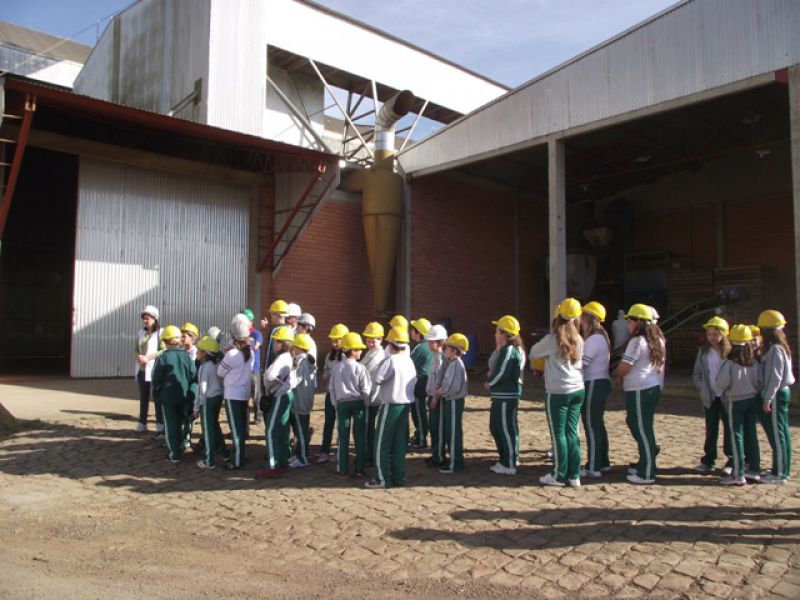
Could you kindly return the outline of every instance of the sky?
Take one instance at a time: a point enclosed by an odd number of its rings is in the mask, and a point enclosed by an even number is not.
[[[673,4],[673,0],[485,0],[319,0],[319,3],[379,28],[511,87],[525,82]],[[111,15],[131,4],[131,0],[0,0],[0,19],[55,35],[69,37],[92,46]]]

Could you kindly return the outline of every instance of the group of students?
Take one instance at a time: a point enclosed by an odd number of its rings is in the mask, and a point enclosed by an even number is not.
[[[179,462],[190,441],[194,421],[199,415],[202,425],[199,468],[212,469],[219,455],[231,471],[243,467],[248,427],[248,404],[252,399],[255,423],[263,413],[265,428],[266,466],[255,473],[257,478],[275,478],[291,469],[310,466],[311,417],[318,372],[316,345],[310,334],[316,326],[313,316],[301,313],[298,306],[276,299],[262,323],[264,337],[253,327],[254,314],[246,309],[232,319],[228,342],[216,327],[195,344],[198,331],[193,325],[158,327],[158,310],[149,305],[142,313],[143,326],[137,344],[137,373],[143,405],[138,430],[145,430],[149,385],[156,403],[158,436],[165,435],[169,461]],[[322,360],[321,377],[326,393],[322,439],[317,463],[336,460],[336,476],[350,477],[350,440],[354,446],[353,477],[364,477],[367,466],[375,469],[365,487],[376,488],[404,485],[406,451],[431,448],[425,463],[448,475],[464,470],[463,414],[469,379],[462,359],[469,350],[468,338],[422,318],[410,321],[398,314],[390,321],[388,335],[380,322],[369,323],[360,334],[338,323],[329,332],[330,348]],[[636,303],[624,314],[630,336],[617,364],[612,368],[612,347],[603,325],[607,310],[599,303],[566,298],[557,306],[549,333],[533,346],[527,356],[533,369],[544,373],[545,405],[552,446],[553,470],[538,479],[543,485],[579,487],[582,478],[600,478],[611,469],[604,415],[612,379],[620,379],[625,393],[626,423],[639,448],[639,459],[628,470],[627,480],[635,484],[654,484],[658,451],[653,426],[655,410],[663,388],[666,346],[654,308]],[[791,455],[788,421],[791,352],[783,332],[785,320],[777,311],[763,311],[756,326],[735,325],[732,329],[718,316],[705,323],[707,344],[699,351],[693,378],[700,390],[706,417],[705,454],[697,471],[713,472],[720,418],[725,430],[724,451],[729,458],[721,484],[744,485],[748,479],[780,484],[788,480]],[[491,397],[489,427],[500,459],[490,469],[498,475],[515,475],[519,462],[518,410],[526,358],[517,318],[505,314],[495,324],[495,348],[490,357],[485,386]],[[762,476],[755,425],[760,419],[773,450],[773,468]],[[218,422],[224,402],[231,433],[231,450],[227,448]],[[587,462],[581,466],[580,420],[586,432]],[[331,455],[334,427],[338,429],[337,456]],[[257,354],[261,349],[266,339],[263,371]],[[410,437],[409,415],[417,431]]]

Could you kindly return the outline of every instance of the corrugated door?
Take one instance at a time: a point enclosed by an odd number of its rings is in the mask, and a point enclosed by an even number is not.
[[[188,319],[204,331],[213,324],[226,329],[231,317],[245,305],[247,289],[250,192],[248,188],[82,158],[80,166],[77,228],[71,375],[75,377],[104,377],[131,376],[134,372],[133,351],[142,308],[148,304],[155,304],[161,311],[161,323],[180,325]]]

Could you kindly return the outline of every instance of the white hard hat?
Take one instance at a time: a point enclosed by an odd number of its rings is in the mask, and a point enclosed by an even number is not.
[[[152,305],[146,305],[141,312],[141,317],[144,317],[145,314],[152,316],[155,320],[159,320],[160,316],[159,309]]]
[[[655,322],[659,320],[660,318],[660,316],[658,312],[654,307],[650,306],[649,308],[651,309],[653,317],[653,322]]]
[[[448,335],[446,329],[441,325],[437,324],[432,326],[428,332],[424,337],[425,340],[430,341],[443,341],[447,339]]]
[[[313,315],[309,313],[302,313],[299,318],[297,323],[314,328],[316,327],[316,323],[315,319]]]
[[[286,317],[300,317],[302,313],[301,312],[301,308],[298,304],[294,303],[289,303],[287,306],[287,310],[285,314]]]
[[[217,341],[219,341],[219,337],[221,333],[221,331],[219,327],[213,326],[207,330],[207,335],[213,339]]]
[[[237,314],[232,319],[229,330],[232,337],[238,340],[244,340],[250,337],[250,321],[245,314]]]

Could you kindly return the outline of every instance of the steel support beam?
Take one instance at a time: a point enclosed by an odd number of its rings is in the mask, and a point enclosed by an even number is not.
[[[794,233],[795,277],[795,299],[797,314],[795,321],[796,332],[800,341],[800,65],[794,65],[788,69],[789,85],[789,108],[792,186]]]
[[[303,206],[307,198],[310,194],[313,188],[322,177],[326,171],[326,165],[320,162],[317,168],[291,213],[287,218],[278,234],[274,237],[262,261],[259,265],[258,271],[263,272],[273,259],[275,251],[278,245],[282,240],[297,214]]]
[[[28,138],[31,126],[33,115],[36,109],[36,97],[30,94],[26,95],[24,114],[17,141],[14,156],[0,207],[0,240],[2,240],[9,213],[12,200]]]
[[[429,100],[425,100],[425,101],[421,109],[418,113],[415,119],[412,124],[408,133],[405,137],[403,142],[398,152],[400,152],[404,149],[412,135],[418,123],[429,103]]]
[[[294,116],[302,123],[309,133],[320,146],[323,149],[328,153],[335,154],[328,146],[322,138],[316,131],[308,119],[293,103],[288,97],[271,78],[267,74],[266,78],[268,83]]]
[[[550,302],[549,315],[553,314],[557,305],[567,295],[566,280],[566,190],[565,163],[565,144],[563,139],[552,138],[548,140],[548,224],[549,272],[549,298]]]

